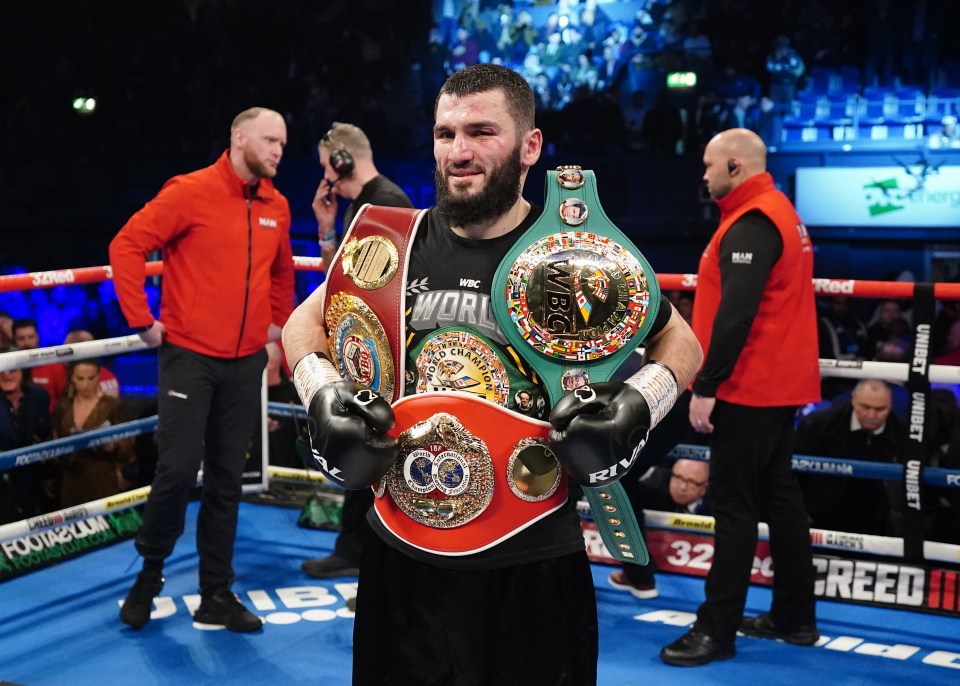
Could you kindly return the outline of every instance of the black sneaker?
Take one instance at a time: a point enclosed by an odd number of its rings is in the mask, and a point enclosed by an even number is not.
[[[816,644],[819,639],[820,635],[815,627],[805,626],[799,626],[789,630],[782,630],[775,626],[769,614],[764,614],[754,617],[743,617],[739,629],[743,634],[756,637],[780,640],[795,645],[810,646]]]
[[[119,616],[121,620],[135,630],[139,630],[149,621],[153,606],[153,600],[162,590],[164,582],[161,572],[144,570],[139,573],[134,584],[128,593],[120,610]]]
[[[346,577],[355,577],[359,576],[359,570],[357,564],[335,555],[331,555],[323,558],[308,559],[301,564],[301,569],[310,577],[323,579],[327,578]]]
[[[212,627],[222,627],[235,632],[251,632],[259,630],[263,623],[261,619],[249,611],[229,589],[222,588],[201,597],[201,603],[194,615],[194,622]]]

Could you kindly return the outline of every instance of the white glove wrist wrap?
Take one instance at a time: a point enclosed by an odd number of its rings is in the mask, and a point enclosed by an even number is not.
[[[678,385],[675,375],[669,367],[657,361],[653,361],[640,368],[640,370],[624,381],[638,390],[646,401],[651,415],[651,429],[656,426],[674,405],[678,396]]]
[[[294,384],[304,407],[309,408],[314,395],[326,384],[342,380],[331,361],[317,352],[303,357],[295,366],[293,373]]]

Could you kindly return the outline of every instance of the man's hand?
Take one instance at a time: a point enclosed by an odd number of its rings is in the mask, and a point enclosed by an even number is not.
[[[308,425],[312,455],[317,467],[334,482],[347,489],[362,489],[374,484],[385,474],[399,454],[397,440],[385,434],[395,425],[395,416],[388,401],[368,387],[340,379],[332,363],[325,356],[315,353],[302,358],[295,366],[293,375],[296,388],[308,412]]]
[[[689,407],[689,420],[694,430],[700,433],[712,433],[714,429],[714,425],[710,422],[710,417],[715,406],[717,398],[701,396],[693,393]]]
[[[599,487],[619,480],[635,461],[646,442],[651,426],[651,417],[647,402],[638,390],[623,382],[600,382],[586,385],[564,395],[552,410],[549,420],[553,427],[550,433],[550,446],[560,462],[574,480],[585,486]]]
[[[157,347],[162,343],[163,337],[165,334],[165,328],[160,320],[155,320],[149,328],[143,331],[138,332],[138,335],[142,341],[151,347]]]
[[[334,185],[324,178],[319,185],[311,205],[318,224],[318,236],[320,240],[335,230],[335,224],[338,207],[336,199],[337,193]]]

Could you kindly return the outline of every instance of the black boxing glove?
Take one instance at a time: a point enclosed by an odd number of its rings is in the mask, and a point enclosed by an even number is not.
[[[389,402],[378,393],[367,386],[342,380],[330,360],[321,353],[315,353],[300,360],[295,367],[293,376],[295,385],[308,412],[307,424],[310,437],[311,453],[318,469],[334,482],[346,489],[359,490],[375,484],[385,474],[399,454],[397,441],[385,433],[395,425],[395,417]]]
[[[552,410],[550,417],[551,429],[549,438],[551,447],[560,462],[573,479],[584,486],[599,487],[618,481],[634,463],[646,443],[649,432],[676,402],[678,388],[675,376],[669,367],[653,361],[624,382],[600,382],[585,385],[564,395]]]

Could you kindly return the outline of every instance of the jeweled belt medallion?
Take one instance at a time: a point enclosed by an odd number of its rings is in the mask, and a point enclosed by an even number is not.
[[[385,477],[386,486],[397,505],[407,516],[421,524],[435,528],[451,528],[463,525],[480,515],[488,506],[493,498],[494,480],[494,467],[486,444],[466,429],[455,416],[445,413],[438,413],[400,433],[399,440],[401,453]]]
[[[332,296],[325,317],[329,338],[331,357],[337,369],[343,378],[372,388],[389,399],[393,394],[395,379],[394,365],[387,335],[379,319],[364,301],[353,295],[338,293]]]
[[[520,253],[510,269],[507,280],[507,309],[512,321],[525,341],[542,354],[554,359],[568,361],[588,361],[600,359],[617,351],[639,331],[647,315],[650,304],[648,276],[639,260],[623,246],[604,236],[584,231],[568,231],[547,235]]]

